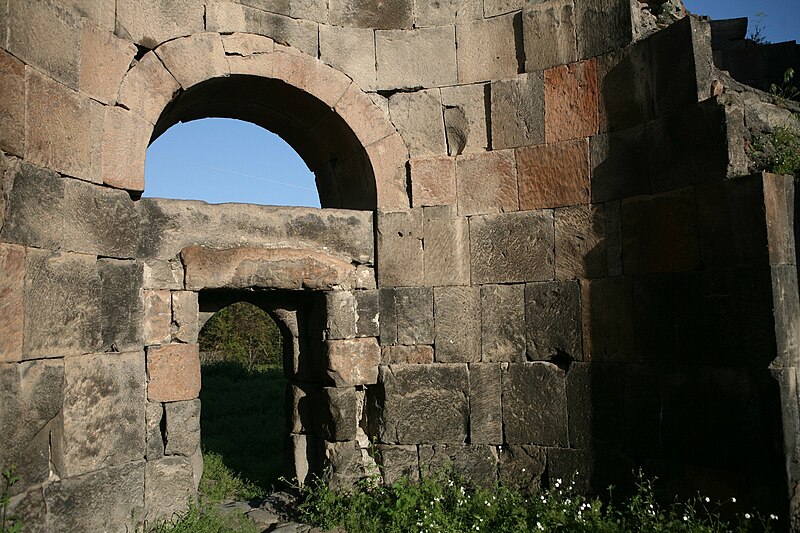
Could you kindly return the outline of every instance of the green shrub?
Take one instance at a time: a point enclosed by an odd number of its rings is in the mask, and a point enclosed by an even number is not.
[[[250,368],[258,364],[282,364],[282,336],[276,324],[268,314],[254,305],[246,302],[238,302],[225,307],[213,315],[201,330],[199,335],[200,351],[220,354],[223,360],[236,360]]]
[[[788,127],[776,127],[773,133],[756,136],[752,142],[751,154],[757,170],[763,170],[778,174],[793,175],[800,178],[800,133],[795,129]]]
[[[8,509],[10,502],[10,489],[19,481],[19,477],[15,474],[15,465],[12,464],[9,468],[2,471],[3,487],[0,493],[0,533],[17,533],[21,531],[23,527],[22,521],[16,516],[9,513]]]

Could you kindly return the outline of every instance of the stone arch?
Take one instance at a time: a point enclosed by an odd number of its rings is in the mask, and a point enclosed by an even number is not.
[[[293,147],[315,174],[322,207],[364,209],[409,207],[405,170],[409,157],[405,143],[387,116],[357,84],[344,74],[296,49],[276,43],[268,37],[245,33],[222,34],[207,32],[170,40],[143,55],[127,73],[121,82],[115,120],[106,133],[130,141],[125,145],[134,153],[121,157],[126,168],[105,172],[109,184],[133,191],[144,191],[144,150],[149,143],[177,122],[209,117],[235,118],[251,122],[277,133]]]

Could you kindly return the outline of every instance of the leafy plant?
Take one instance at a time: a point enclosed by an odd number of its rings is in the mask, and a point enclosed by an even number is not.
[[[796,99],[800,96],[800,89],[792,83],[795,73],[794,68],[788,68],[784,73],[782,82],[780,85],[771,83],[770,90],[778,105],[785,105],[786,101]]]
[[[757,170],[765,170],[772,173],[790,175],[800,177],[800,133],[795,129],[783,126],[775,127],[774,133],[755,136],[752,143],[750,154],[754,161]]]
[[[0,518],[0,533],[19,533],[23,527],[23,523],[17,516],[10,514],[8,510],[10,503],[10,489],[19,481],[19,477],[15,474],[15,466],[12,464],[9,468],[2,471],[3,485],[2,493],[0,495],[0,506],[2,506],[2,515]]]
[[[148,529],[148,533],[256,533],[260,531],[248,517],[236,512],[224,512],[215,507],[200,507],[192,505],[185,513],[178,513],[169,520],[161,522]]]
[[[203,452],[203,474],[200,487],[201,497],[206,501],[213,503],[229,500],[251,500],[266,497],[266,491],[252,482],[243,478],[225,465],[222,456],[216,453]]]
[[[220,310],[211,317],[202,329],[199,336],[200,348],[202,352],[215,352],[222,355],[222,360],[238,360],[251,369],[257,364],[276,364],[282,362],[282,337],[277,325],[262,309],[245,302],[238,302]]]
[[[764,18],[766,18],[766,13],[758,11],[755,15],[755,19],[751,33],[747,36],[747,40],[757,45],[768,44],[771,42],[766,39],[765,32]]]

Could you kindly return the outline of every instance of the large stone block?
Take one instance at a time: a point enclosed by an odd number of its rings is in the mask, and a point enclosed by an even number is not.
[[[283,15],[297,19],[304,19],[322,23],[327,21],[327,4],[311,0],[243,0],[241,3],[258,9]]]
[[[200,33],[194,35],[173,40],[166,43],[155,50],[158,56],[170,72],[185,90],[186,89],[209,78],[229,76],[229,69],[220,35],[216,33]]]
[[[387,209],[405,209],[409,207],[407,167],[409,158],[408,149],[400,134],[395,132],[387,137],[381,139],[366,147],[366,154],[370,161],[375,177],[377,193],[377,207]],[[385,112],[381,111],[382,119],[382,129],[391,127],[391,123],[386,118]]]
[[[103,123],[103,105],[87,97],[43,76],[32,69],[26,69],[27,84],[26,131],[26,154],[28,161],[67,175],[93,181],[99,181],[100,153],[96,146]]]
[[[545,139],[549,143],[587,137],[598,133],[598,95],[597,64],[595,60],[590,60],[552,68],[544,71],[545,115]]]
[[[497,363],[493,364],[479,363],[469,365],[470,393],[470,444],[477,444],[501,445],[503,441],[502,420],[502,409],[501,364]]]
[[[497,465],[498,459],[495,447],[489,446],[473,445],[435,444],[431,446],[423,445],[419,447],[420,472],[423,477],[428,477],[447,468],[452,468],[453,472],[465,478],[473,484],[487,488],[494,486],[497,480]]]
[[[165,455],[171,455],[192,456],[200,447],[200,420],[201,408],[200,399],[185,401],[164,403],[164,413],[166,417],[166,434]]]
[[[673,272],[693,270],[700,264],[700,247],[697,226],[697,214],[695,198],[691,191],[683,191],[655,196],[645,196],[623,201],[621,213],[623,244],[623,261],[626,274],[633,274],[651,272]]]
[[[146,449],[145,458],[148,460],[160,459],[164,456],[165,448],[165,436],[164,432],[166,419],[165,409],[164,404],[157,402],[146,402],[145,407],[145,431]]]
[[[536,493],[541,490],[545,476],[547,464],[546,449],[537,446],[525,445],[506,445],[499,456],[499,479],[503,485],[532,493]]]
[[[325,297],[326,319],[326,323],[325,327],[327,339],[346,339],[355,337],[356,327],[355,298],[353,292],[349,291],[329,291],[324,293]]]
[[[327,369],[328,377],[339,387],[372,384],[378,379],[378,366],[381,360],[380,348],[375,338],[359,338],[344,340],[332,340],[326,341],[327,357]]]
[[[352,84],[351,78],[319,61],[297,53],[288,48],[285,52],[279,49],[274,55],[274,77],[316,98],[322,102],[329,108],[335,107]]]
[[[526,210],[582,204],[588,204],[590,200],[590,184],[588,140],[580,139],[546,145],[532,146],[518,149],[516,154],[519,189],[520,193],[520,209]]]
[[[634,340],[633,287],[630,279],[622,277],[609,278],[582,282],[582,316],[584,359],[595,361],[630,361],[634,356]]]
[[[459,22],[482,19],[483,17],[483,0],[447,0],[443,1],[433,0],[419,0],[414,2],[414,13],[415,17],[414,22],[415,27],[444,26]]]
[[[392,122],[397,128],[409,148],[410,157],[421,157],[433,155],[443,155],[447,153],[441,98],[440,92],[437,88],[412,92],[397,92],[389,98],[389,110]]]
[[[356,439],[362,407],[360,403],[363,399],[363,393],[359,394],[354,388],[343,388],[325,387],[320,399],[323,403],[324,411],[322,415],[321,428],[323,438],[329,441],[351,441]]]
[[[7,211],[1,234],[4,241],[37,247],[54,249],[59,247],[63,241],[64,226],[63,215],[64,180],[56,174],[23,162],[15,168],[10,168],[7,172],[13,176],[13,183],[8,195]]]
[[[366,472],[361,449],[357,441],[332,442],[323,441],[323,467],[329,476],[329,486],[336,491],[345,490],[352,487],[358,480],[364,478]]]
[[[62,248],[71,251],[116,258],[131,258],[135,256],[138,244],[139,224],[138,216],[133,202],[127,193],[72,179],[65,179],[64,184],[64,198],[63,202],[64,232]]]
[[[453,205],[456,201],[456,186],[455,159],[447,156],[435,156],[422,158],[412,159],[410,164],[412,191],[412,207],[447,205]]]
[[[171,101],[174,94],[180,89],[180,85],[161,62],[155,52],[150,52],[145,54],[128,72],[123,79],[119,89],[118,102],[152,124],[156,122],[167,104]]]
[[[184,271],[182,264],[178,258],[173,260],[145,259],[143,262],[143,289],[158,289],[183,290]]]
[[[514,14],[500,16],[460,23],[456,25],[458,76],[459,83],[469,83],[506,78],[516,75],[521,69],[518,59],[515,27],[518,23],[518,16]]]
[[[68,357],[64,360],[64,463],[61,476],[72,477],[110,466],[134,461],[145,455],[145,376],[144,354],[140,352],[125,353],[107,353]]]
[[[24,2],[16,1],[8,2],[8,50],[26,63],[36,67],[69,87],[78,89],[80,52],[81,22],[79,15],[64,5],[50,0],[38,2]],[[59,39],[52,39],[55,34]]]
[[[24,314],[25,248],[17,245],[0,243],[0,363],[15,362],[23,359]]]
[[[142,266],[141,262],[101,258],[97,263],[101,284],[102,338],[102,351],[125,351],[140,350],[144,344],[143,333],[144,310],[141,290],[142,280]]]
[[[491,83],[491,130],[492,148],[497,149],[517,147],[543,143],[545,139],[545,113],[544,80],[542,72],[533,72],[519,75],[511,79]]]
[[[379,291],[375,289],[368,290],[356,291],[355,296],[356,327],[355,334],[359,337],[378,337],[380,334],[380,312]]]
[[[464,216],[515,211],[519,210],[519,195],[517,183],[517,171],[514,150],[497,150],[483,153],[462,155],[456,158],[456,169],[458,204],[458,215]]]
[[[148,379],[147,396],[150,401],[159,402],[170,402],[196,399],[199,394],[201,381],[199,355],[199,346],[195,344],[169,344],[160,346],[148,347],[147,352],[147,375]]]
[[[527,356],[529,360],[545,359],[558,360],[564,358],[571,360],[579,360],[583,358],[581,331],[581,288],[577,281],[557,282],[531,283],[525,285],[525,303],[527,346]]]
[[[527,281],[541,281],[554,279],[554,236],[552,211],[536,211],[532,212],[477,216],[470,218],[470,241],[472,282],[480,284],[485,283],[509,283]]]
[[[470,282],[468,222],[466,218],[428,218],[428,208],[426,214],[424,225],[424,284],[433,286],[446,285],[466,285]]]
[[[102,160],[101,177],[104,184],[117,188],[133,191],[144,191],[144,181],[145,155],[152,133],[152,126],[147,121],[140,118],[134,113],[117,106],[106,108],[105,112],[103,142],[102,147]]]
[[[387,112],[383,110],[366,94],[356,85],[351,85],[336,104],[334,109],[356,136],[363,146],[367,147],[396,133],[396,129],[389,120]]]
[[[771,174],[764,174],[762,178],[768,240],[769,240],[769,259],[771,265],[788,264],[797,264],[797,246],[795,242],[795,207],[797,203],[795,199],[795,184],[791,177]]]
[[[378,444],[377,448],[380,458],[379,462],[384,483],[390,485],[398,482],[404,477],[411,481],[419,481],[419,466],[417,445],[390,445]]]
[[[435,287],[434,292],[435,326],[435,337],[434,341],[436,361],[445,363],[468,362],[479,362],[481,358],[480,349],[481,344],[480,303],[480,289],[476,287]]]
[[[434,292],[433,288],[417,287],[397,288],[395,292],[395,299],[397,322],[397,342],[404,345],[425,344],[433,344],[435,336],[434,321]]]
[[[143,294],[143,310],[144,314],[143,331],[143,339],[145,345],[156,345],[169,343],[171,339],[171,299],[170,292],[166,290],[145,290]]]
[[[525,50],[525,71],[531,72],[574,62],[577,58],[577,39],[575,23],[575,6],[573,0],[548,0],[537,3],[527,3],[524,7],[522,14],[523,39]]]
[[[591,278],[603,277],[607,275],[606,224],[605,209],[603,205],[586,205],[555,209],[555,241],[556,245],[555,260],[556,279]]]
[[[489,84],[471,84],[459,86],[441,88],[442,102],[445,107],[444,117],[445,121],[446,134],[448,141],[448,152],[452,155],[459,155],[463,153],[474,153],[483,152],[489,149],[487,122],[487,107],[486,103],[489,98]]]
[[[270,38],[254,34],[236,33],[222,35],[223,46],[231,75],[238,74],[266,77],[274,77],[275,60],[279,56],[272,54],[275,50],[275,42]]]
[[[568,442],[567,412],[565,372],[551,363],[538,362],[534,363],[510,363],[502,378],[503,410],[503,424],[506,444],[533,444],[545,446],[566,446]]]
[[[434,351],[432,346],[426,345],[415,345],[411,346],[401,345],[395,346],[386,346],[382,348],[382,365],[395,364],[430,364],[434,362]]]
[[[378,281],[381,286],[405,286],[421,284],[423,280],[424,265],[423,252],[423,224],[422,209],[416,209],[405,212],[385,212],[379,211],[377,215],[377,244],[379,260],[378,273]]]
[[[481,362],[522,362],[526,360],[525,351],[526,347],[524,290],[524,284],[515,285],[487,285],[481,286]]]
[[[457,83],[457,73],[455,31],[453,25],[433,28],[422,28],[411,30],[376,30],[377,84],[379,90],[420,87],[435,87]]]
[[[396,29],[411,28],[413,21],[413,3],[408,0],[392,0],[385,4],[375,4],[367,0],[332,0],[329,4],[329,17],[330,23],[338,26],[377,29]]]
[[[373,30],[365,28],[342,27],[322,24],[319,30],[320,59],[353,79],[362,90],[369,91],[375,90],[377,73],[375,57],[375,39]]]
[[[380,341],[382,346],[393,344],[397,343],[397,335],[398,331],[397,326],[396,293],[395,288],[380,288],[379,293],[380,317]]]
[[[82,27],[80,54],[80,90],[94,98],[104,103],[113,105],[116,101],[119,86],[136,53],[136,47],[130,42],[115,36],[104,28],[85,20]]]
[[[614,0],[584,0],[576,4],[576,18],[578,51],[579,59],[590,58],[632,43],[633,37],[631,6],[629,2]]]
[[[649,41],[642,41],[630,46],[612,51],[597,58],[598,65],[599,115],[600,131],[612,131],[632,127],[645,122],[653,117],[653,92],[651,88],[651,74]]]
[[[24,155],[25,137],[25,66],[23,62],[4,51],[0,51],[0,149],[20,156]]]
[[[193,468],[189,459],[184,457],[175,456],[147,462],[145,466],[144,486],[145,518],[150,523],[170,518],[176,513],[185,511],[188,506],[196,501],[196,490],[194,484]]]
[[[141,524],[144,508],[145,466],[144,460],[99,470],[76,477],[57,480],[43,488],[48,511],[48,526],[50,531],[135,531]]]
[[[11,495],[16,494],[30,486],[45,482],[50,476],[52,464],[57,471],[61,465],[62,410],[64,375],[64,362],[60,359],[30,361],[17,364],[0,364],[0,416],[0,429],[3,435],[3,445],[0,449],[0,462],[4,465],[14,465],[21,482],[10,489]]]
[[[466,441],[469,423],[469,410],[468,405],[469,385],[467,365],[434,363],[430,365],[396,365],[380,366],[379,387],[367,393],[378,394],[379,411],[371,421],[376,423],[380,442],[385,443],[414,444],[419,443],[444,443],[461,444]]]
[[[70,6],[74,9],[82,16],[90,19],[98,24],[103,29],[113,33],[115,26],[115,16],[116,0],[65,0],[63,3]]]
[[[642,124],[631,128],[600,134],[590,138],[591,195],[593,202],[601,202],[649,193],[650,187],[648,168],[645,126]]]
[[[23,348],[25,358],[60,357],[67,355],[98,352],[102,345],[101,332],[101,281],[97,270],[95,257],[87,255],[52,253],[46,251],[29,249],[26,256],[25,297],[25,331]]]
[[[175,38],[192,34],[203,31],[205,19],[204,1],[200,0],[160,0],[143,4],[133,0],[118,0],[116,7],[116,33],[121,36],[147,48],[154,48],[161,43]]]
[[[174,339],[180,342],[191,343],[196,343],[198,336],[200,327],[198,317],[199,310],[198,303],[198,293],[191,291],[174,291],[172,295],[171,308],[172,306],[172,322],[171,327],[173,340]]]

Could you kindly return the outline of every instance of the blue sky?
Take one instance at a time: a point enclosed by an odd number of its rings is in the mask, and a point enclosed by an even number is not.
[[[205,119],[175,125],[157,139],[147,151],[144,196],[204,200],[212,203],[239,202],[272,205],[290,205],[320,207],[313,176],[293,149],[275,134],[247,122],[225,119]],[[708,15],[713,19],[748,17],[752,33],[757,13],[764,13],[760,23],[766,39],[773,42],[800,39],[800,0],[683,0],[686,6],[692,13]]]

